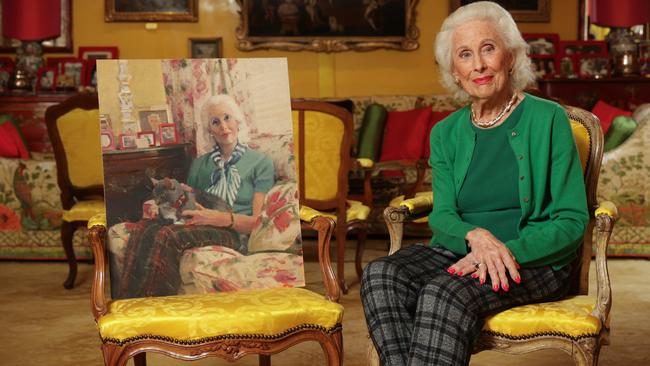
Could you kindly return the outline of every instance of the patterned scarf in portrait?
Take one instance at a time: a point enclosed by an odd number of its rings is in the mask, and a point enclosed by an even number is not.
[[[242,156],[247,150],[247,146],[238,142],[235,147],[230,157],[227,161],[223,161],[221,149],[216,143],[210,156],[215,165],[215,169],[212,173],[211,178],[211,185],[206,191],[226,201],[232,207],[233,207],[241,182],[241,178],[235,164],[240,160]]]

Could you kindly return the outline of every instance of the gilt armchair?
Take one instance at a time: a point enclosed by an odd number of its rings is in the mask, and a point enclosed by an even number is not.
[[[571,355],[577,365],[597,365],[600,347],[608,343],[610,327],[611,289],[607,265],[606,250],[613,227],[618,216],[616,207],[612,202],[596,202],[596,191],[603,152],[603,136],[598,119],[592,114],[577,108],[566,107],[583,168],[590,217],[576,261],[579,271],[571,288],[570,296],[560,301],[520,306],[487,317],[482,331],[474,347],[474,353],[486,350],[491,350],[514,354],[520,354],[542,349],[559,349]],[[403,201],[399,206],[386,208],[384,214],[391,240],[389,255],[397,251],[401,246],[405,223],[427,216],[434,204],[434,197],[430,194]],[[595,237],[596,289],[587,296],[589,271],[592,254],[592,241]],[[368,365],[378,365],[379,361],[374,345],[370,341]]]

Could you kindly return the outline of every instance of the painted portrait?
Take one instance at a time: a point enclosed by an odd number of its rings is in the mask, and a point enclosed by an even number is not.
[[[285,59],[183,59],[178,60],[102,60],[97,63],[100,112],[109,116],[116,134],[138,117],[132,106],[155,107],[166,105],[171,114],[169,122],[159,125],[160,146],[124,151],[104,151],[105,188],[112,295],[113,299],[197,293],[232,291],[243,289],[304,286],[304,276],[295,166],[287,64]],[[118,173],[148,160],[145,169],[135,169],[125,180]]]

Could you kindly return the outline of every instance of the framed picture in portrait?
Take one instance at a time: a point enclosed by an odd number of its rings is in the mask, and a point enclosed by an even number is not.
[[[85,84],[85,71],[86,69],[84,60],[77,59],[75,60],[65,61],[60,64],[59,71],[57,73],[56,83],[57,89],[66,90],[70,89],[75,90],[79,87]]]
[[[129,0],[105,0],[105,22],[198,22],[198,0],[177,0],[155,1]]]
[[[639,56],[640,72],[642,76],[650,76],[650,41],[643,41],[639,43]]]
[[[219,38],[189,38],[189,52],[191,58],[222,58],[222,38],[218,37]]]
[[[608,77],[610,73],[610,67],[609,58],[605,56],[579,56],[577,64],[578,68],[578,73],[580,78],[591,79],[596,79]]]
[[[117,47],[79,47],[78,52],[79,58],[86,62],[86,68],[84,78],[85,82],[84,85],[89,86],[96,87],[96,60],[101,59],[115,59],[119,58],[119,52]]]
[[[102,149],[102,151],[106,151],[115,150],[115,146],[114,135],[112,131],[110,130],[102,130],[100,133],[100,142]]]
[[[43,47],[43,52],[60,52],[62,53],[73,52],[72,27],[72,0],[55,0],[61,2],[61,15],[60,36],[54,39],[45,40],[41,43]],[[20,46],[20,41],[13,39],[9,39],[3,38],[0,31],[0,52],[5,53],[15,53],[16,48]],[[0,30],[2,26],[2,10],[0,6]]]
[[[531,58],[531,63],[537,80],[538,79],[547,79],[555,77],[558,73],[558,62],[556,56],[546,55],[532,55]]]
[[[152,131],[142,131],[144,132],[139,132],[137,135],[138,139],[144,139],[147,141],[148,147],[155,147],[156,145],[155,133]]]
[[[236,0],[241,9],[236,45],[239,50],[248,51],[263,49],[276,49],[292,51],[306,50],[320,52],[363,51],[378,49],[390,49],[404,51],[416,50],[419,46],[418,39],[419,31],[416,25],[416,7],[419,0],[370,1],[366,0],[326,1],[307,1],[301,2],[285,0],[271,2],[263,0]]]
[[[178,143],[178,135],[175,124],[171,123],[166,123],[159,126],[159,140],[160,145],[170,145]]]
[[[9,84],[10,80],[13,70],[13,68],[7,67],[4,67],[0,68],[0,93],[8,92],[9,90]]]
[[[521,35],[528,44],[530,48],[530,55],[554,55],[558,54],[559,48],[559,35],[556,33],[525,33]]]
[[[43,67],[38,70],[37,74],[36,85],[36,92],[49,90],[50,91],[54,91],[56,88],[56,79],[57,71],[55,67]]]
[[[607,45],[605,41],[596,41],[590,40],[588,41],[560,41],[560,54],[565,55],[578,55],[601,56],[607,56],[608,52]]]
[[[10,57],[6,57],[2,56],[4,57],[0,57],[0,68],[12,68],[16,65],[14,65],[14,60]]]
[[[171,117],[170,112],[167,106],[162,105],[160,106],[153,106],[149,108],[143,109],[139,109],[137,113],[138,115],[138,120],[140,127],[140,131],[152,131],[156,132],[159,131],[159,126],[163,124],[167,124],[171,122]]]
[[[515,1],[509,0],[490,0],[502,6],[511,13],[515,21],[520,22],[550,22],[550,7],[551,0],[519,0]],[[459,7],[479,0],[450,0],[450,12],[454,11]]]
[[[578,78],[578,74],[577,57],[576,55],[560,55],[558,58],[559,72],[559,76],[563,78]]]
[[[120,148],[123,149],[132,149],[137,148],[136,140],[137,136],[133,134],[121,134],[119,138],[120,142]]]

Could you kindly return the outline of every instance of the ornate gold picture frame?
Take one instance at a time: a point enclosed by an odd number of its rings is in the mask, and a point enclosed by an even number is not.
[[[105,22],[198,22],[198,0],[172,0],[164,2],[158,1],[126,0],[105,0]]]
[[[490,0],[502,6],[511,13],[515,21],[520,22],[550,22],[550,0],[519,0],[515,1],[507,0]],[[450,13],[457,9],[458,7],[480,0],[450,0]]]
[[[335,2],[328,0],[309,0],[297,1],[285,0],[275,1],[253,0],[236,0],[240,7],[240,23],[237,29],[237,49],[244,51],[250,51],[262,49],[275,49],[293,51],[339,52],[346,51],[366,51],[378,49],[390,49],[404,51],[416,50],[419,46],[418,40],[419,31],[415,23],[418,0],[399,0],[385,1],[351,0]]]

